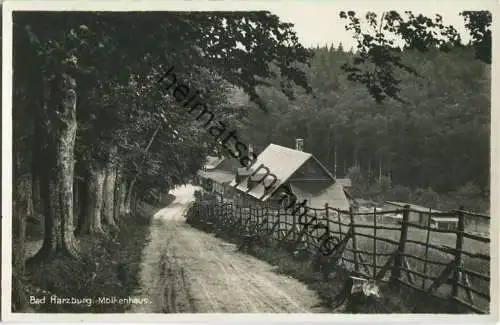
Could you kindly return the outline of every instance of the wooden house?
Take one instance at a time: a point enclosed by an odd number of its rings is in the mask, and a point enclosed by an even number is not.
[[[458,217],[450,216],[443,216],[441,211],[435,209],[424,207],[414,204],[409,204],[408,203],[391,201],[386,201],[385,204],[390,209],[402,209],[408,204],[410,207],[410,211],[409,220],[412,223],[417,223],[421,225],[429,225],[432,227],[442,229],[456,229],[458,222]]]
[[[300,150],[300,145],[296,150],[271,143],[257,158],[253,165],[249,169],[240,167],[230,184],[236,191],[241,199],[249,203],[256,203],[262,205],[282,205],[286,206],[288,202],[283,200],[284,195],[290,195],[299,203],[306,199],[308,207],[323,209],[326,202],[331,207],[343,210],[349,210],[349,203],[343,185],[336,181],[335,177],[311,154]]]
[[[201,186],[206,192],[214,192],[229,196],[231,191],[230,187],[228,193],[228,184],[234,179],[236,167],[240,167],[238,161],[224,157],[220,157],[208,156],[207,161],[202,170],[198,171],[197,176],[197,184]]]

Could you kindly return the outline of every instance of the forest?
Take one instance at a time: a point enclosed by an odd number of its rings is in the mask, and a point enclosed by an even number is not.
[[[409,65],[414,66],[421,76],[402,74],[400,97],[404,97],[405,103],[389,99],[377,105],[363,85],[349,81],[341,66],[356,56],[340,45],[315,48],[308,77],[317,95],[316,99],[305,95],[292,102],[274,89],[266,89],[263,96],[276,110],[267,114],[253,109],[244,133],[257,149],[264,149],[270,142],[294,148],[296,138],[304,139],[304,150],[313,154],[339,177],[350,177],[353,182],[353,195],[381,200],[385,198],[418,204],[434,208],[453,209],[463,203],[467,209],[484,213],[489,207],[490,71],[489,65],[474,59],[474,51],[470,46],[448,53],[436,51],[423,54],[417,51],[407,51],[401,58]]]
[[[413,46],[419,38],[407,34],[406,25],[425,26],[429,22],[411,15],[405,21],[393,12],[383,17],[387,27],[399,20],[397,33],[410,44],[400,50],[391,47],[379,32],[374,43],[354,29],[360,45],[357,49],[344,49],[341,44],[307,49],[300,44],[291,24],[268,12],[206,13],[15,12],[13,16],[13,214],[13,309],[26,309],[26,284],[61,294],[83,290],[90,295],[102,295],[103,290],[123,290],[129,283],[119,275],[124,272],[133,278],[133,266],[141,247],[131,247],[134,255],[119,246],[137,236],[137,219],[145,202],[158,202],[171,188],[189,182],[204,163],[207,155],[221,150],[221,146],[165,91],[155,83],[169,66],[179,67],[177,77],[191,88],[202,90],[200,98],[229,125],[233,126],[259,151],[271,142],[293,147],[295,138],[305,139],[305,150],[312,153],[339,177],[352,177],[354,196],[381,196],[392,193],[402,200],[417,196],[431,198],[436,206],[446,198],[454,208],[461,201],[471,210],[488,210],[489,187],[490,69],[491,58],[478,57],[478,49],[484,49],[487,30],[492,18],[487,12],[465,14],[465,21],[475,38],[468,44],[461,44],[447,34],[449,42],[429,45],[425,49]],[[25,262],[24,246],[29,241],[42,241],[41,248]],[[375,58],[387,48],[392,56]],[[387,68],[387,62],[394,62],[400,69]],[[369,78],[360,78],[358,72],[364,71]],[[119,253],[120,262],[109,258]],[[350,11],[345,17],[356,17]]]
[[[351,191],[355,197],[371,199],[375,201],[396,200],[444,210],[457,208],[461,205],[470,210],[480,212],[489,212],[491,72],[491,15],[488,11],[460,12],[472,39],[465,43],[454,27],[444,25],[441,15],[427,17],[407,12],[403,15],[393,11],[383,13],[381,17],[369,12],[363,17],[351,12],[340,12],[340,17],[346,19],[346,29],[351,31],[358,45],[346,50],[341,43],[312,48],[313,56],[305,71],[314,95],[302,94],[291,100],[272,87],[261,89],[263,100],[274,108],[270,113],[252,110],[241,127],[249,143],[254,143],[258,151],[271,142],[294,148],[296,138],[304,139],[306,151],[313,154],[338,177],[350,177],[353,183]],[[360,27],[363,18],[370,26],[366,32]],[[403,39],[405,45],[400,49],[395,41]]]

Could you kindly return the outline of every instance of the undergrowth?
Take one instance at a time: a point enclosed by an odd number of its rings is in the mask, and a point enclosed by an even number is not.
[[[56,313],[117,313],[126,311],[131,305],[125,301],[122,303],[98,301],[99,298],[130,298],[138,285],[138,275],[141,259],[141,253],[148,240],[150,220],[156,207],[150,204],[142,203],[136,216],[125,216],[118,219],[119,231],[103,235],[83,236],[77,238],[82,256],[78,259],[60,258],[40,263],[33,267],[27,267],[26,274],[22,279],[22,289],[31,309],[35,312]],[[69,298],[66,303],[61,303],[54,298]],[[168,202],[164,201],[162,205],[167,204],[174,199],[169,195]],[[34,297],[39,302],[45,299],[44,303],[35,303]]]

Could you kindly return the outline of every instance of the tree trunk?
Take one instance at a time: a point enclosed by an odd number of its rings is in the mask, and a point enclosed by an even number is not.
[[[38,175],[34,173],[32,173],[32,189],[33,209],[33,216],[35,216],[42,212],[43,206],[40,199],[40,180]]]
[[[43,246],[31,261],[36,261],[61,255],[75,257],[79,256],[77,244],[74,234],[73,223],[73,187],[74,165],[74,150],[77,125],[76,118],[76,81],[66,74],[60,74],[51,80],[48,106],[44,105],[45,121],[47,121],[45,139],[47,145],[44,149],[44,163],[45,171],[42,175],[41,192],[44,197],[45,228]]]
[[[90,179],[88,196],[89,200],[88,231],[91,233],[103,233],[102,222],[102,215],[101,213],[103,204],[105,177],[105,171],[101,168],[97,168],[92,170]]]
[[[135,192],[132,194],[131,205],[131,209],[134,216],[137,214],[137,205],[138,197],[137,192]]]
[[[15,223],[14,227],[16,231],[13,235],[13,240],[14,246],[12,252],[13,257],[12,278],[12,301],[13,311],[18,312],[27,312],[31,309],[23,287],[21,280],[25,270],[25,231],[26,227],[25,223],[25,219],[28,212],[28,207],[29,203],[22,200],[19,202],[13,202],[13,219]]]
[[[368,159],[368,169],[367,173],[368,177],[368,184],[372,184],[371,183],[374,178],[373,176],[372,178],[372,159],[370,159],[372,158]]]
[[[75,178],[74,177],[73,188],[73,218],[74,224],[77,224],[79,219],[78,218],[81,214],[81,199],[80,201],[81,195],[80,193],[81,189],[81,183],[79,179]]]
[[[101,213],[103,201],[103,190],[105,178],[105,173],[103,169],[98,167],[89,167],[87,174],[87,192],[84,213],[81,219],[81,226],[79,229],[79,234],[100,234],[104,233],[101,220]]]
[[[13,215],[13,248],[12,252],[13,260],[13,266],[18,275],[23,274],[24,270],[24,254],[26,222],[26,218],[29,213],[29,202],[30,196],[27,192],[32,190],[28,186],[28,182],[31,180],[27,177],[23,177],[22,179],[16,180],[15,195],[13,199],[12,209]]]
[[[337,143],[335,143],[334,146],[334,176],[336,179],[338,175],[337,174]]]
[[[34,136],[33,147],[33,156],[31,164],[32,184],[33,212],[33,217],[37,219],[41,224],[44,222],[43,211],[44,210],[41,191],[41,176],[45,171],[41,170],[42,165],[40,161],[43,157],[44,153],[43,152],[43,139],[41,136],[45,131],[42,124],[35,120],[35,135],[41,135],[39,136]]]
[[[127,214],[130,213],[132,200],[133,193],[134,187],[140,174],[142,171],[143,166],[146,159],[146,155],[160,130],[162,125],[160,124],[155,130],[148,143],[145,149],[144,157],[141,164],[138,166],[138,170],[131,181],[127,190],[127,194],[125,204],[125,209]]]
[[[12,241],[13,245],[12,250],[12,306],[14,311],[25,311],[30,308],[22,286],[21,280],[25,270],[25,244],[26,222],[27,216],[33,213],[30,209],[32,209],[33,200],[32,189],[32,177],[26,174],[19,177],[19,172],[14,172],[14,180],[12,208]],[[16,150],[15,171],[21,170],[21,165],[20,152]]]
[[[331,169],[331,138],[330,140],[331,132],[331,128],[329,127],[327,131],[327,135],[326,140],[327,140],[326,147],[326,160],[325,162],[329,169],[330,167]]]
[[[359,166],[358,151],[358,146],[356,145],[355,149],[354,147],[353,159],[354,167],[358,167]]]
[[[130,214],[131,213],[131,209],[132,197],[134,194],[133,189],[134,191],[134,186],[136,182],[136,178],[135,178],[130,181],[126,194],[125,203],[125,212],[126,214]]]
[[[379,157],[379,183],[382,179],[382,157]]]
[[[85,232],[84,229],[88,221],[88,216],[89,210],[88,205],[89,199],[88,201],[89,189],[89,181],[88,177],[85,177],[82,184],[79,188],[79,196],[78,201],[80,206],[78,214],[78,218],[77,225],[75,232],[75,234],[82,234]]]
[[[102,217],[106,221],[107,225],[113,228],[118,228],[114,218],[114,200],[116,177],[116,168],[112,160],[116,153],[116,147],[113,147],[110,151],[108,159],[105,170],[106,170],[104,185],[103,194]]]
[[[116,171],[116,182],[115,186],[114,207],[114,215],[115,221],[118,221],[118,218],[125,213],[125,205],[126,187],[124,174],[122,169],[119,166]]]

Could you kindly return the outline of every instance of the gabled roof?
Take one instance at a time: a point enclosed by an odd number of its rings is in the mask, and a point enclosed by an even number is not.
[[[197,175],[201,177],[206,179],[210,179],[220,184],[228,183],[232,181],[234,177],[234,174],[230,172],[222,170],[216,169],[212,170],[209,170],[205,171],[201,170],[197,172]]]
[[[203,178],[210,179],[216,182],[221,184],[230,182],[234,179],[236,167],[241,165],[234,159],[223,157],[207,156],[207,163],[205,164],[203,169],[197,172],[197,175]]]
[[[204,166],[205,169],[209,170],[217,168],[224,160],[226,158],[222,157],[220,158],[216,156],[208,156],[207,159],[207,161]]]
[[[246,181],[237,185],[236,180],[233,180],[230,185],[241,191],[246,192],[252,197],[266,201],[276,190],[280,185],[287,181],[289,177],[303,165],[306,161],[312,157],[311,154],[295,150],[274,144],[270,144],[257,158],[251,168],[253,171],[266,172],[263,167],[259,169],[262,165],[268,168],[270,173],[275,175],[277,179],[276,183],[274,183],[273,189],[267,193],[265,193],[265,188],[262,182],[259,183],[248,191]],[[266,179],[272,179],[272,177],[266,177]]]
[[[250,169],[252,173],[257,172],[253,178],[254,182],[260,180],[268,172],[263,168],[267,166],[270,174],[274,174],[277,178],[271,190],[266,193],[265,186],[270,184],[275,179],[269,176],[263,179],[263,181],[258,183],[249,189],[248,186],[248,181],[245,177],[238,185],[235,178],[230,185],[243,192],[257,199],[264,201],[270,198],[279,187],[284,183],[288,181],[291,176],[305,164],[308,160],[313,159],[326,173],[331,180],[336,181],[333,176],[312,154],[292,149],[274,144],[270,144],[258,157]],[[345,196],[340,205],[339,203],[339,208],[345,208],[344,200],[345,201]],[[335,192],[338,188],[342,192],[342,186],[335,186]],[[330,197],[333,192],[330,192]],[[263,167],[259,169],[260,165]]]

